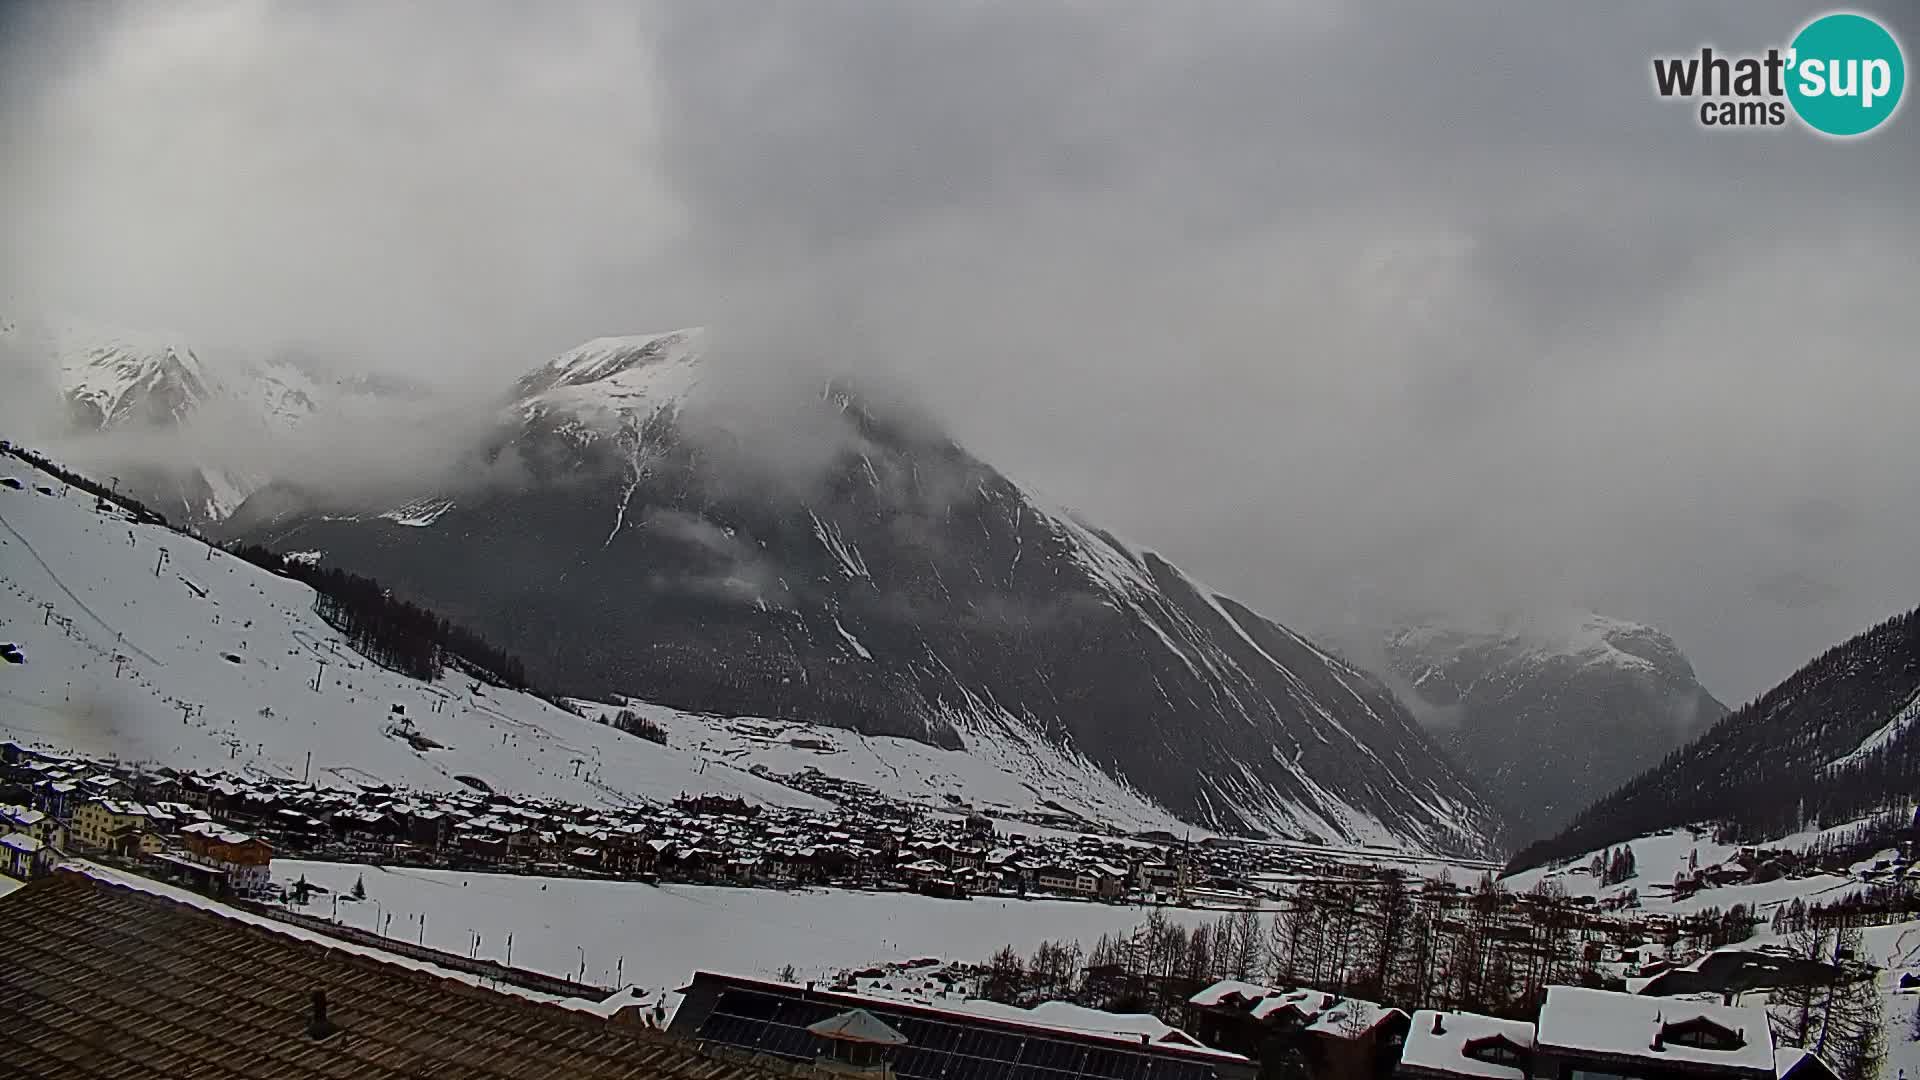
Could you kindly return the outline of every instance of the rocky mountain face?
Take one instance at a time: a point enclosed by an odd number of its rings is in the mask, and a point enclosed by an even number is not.
[[[1520,842],[1552,834],[1587,805],[1623,784],[1720,719],[1728,710],[1696,681],[1691,664],[1669,637],[1651,627],[1581,612],[1559,620],[1512,621],[1500,626],[1469,628],[1433,620],[1402,627],[1386,635],[1384,657],[1393,676],[1403,682],[1417,716],[1490,796]]]
[[[1526,846],[1509,869],[1531,868],[1680,825],[1711,825],[1729,842],[1756,843],[1859,821],[1863,830],[1885,838],[1909,838],[1914,824],[1914,792],[1920,788],[1920,608],[1886,620],[1822,654],[1757,699],[1726,716],[1700,736],[1585,809],[1555,835]]]
[[[710,419],[703,336],[690,332],[594,340],[530,372],[505,395],[497,434],[475,465],[499,481],[425,487],[402,501],[321,512],[288,491],[263,492],[232,520],[231,533],[377,577],[518,653],[536,676],[584,695],[625,694],[694,710],[805,719],[962,749],[976,742],[1044,739],[1083,757],[1190,821],[1219,830],[1454,852],[1488,852],[1499,842],[1498,816],[1383,685],[1282,626],[1210,590],[1169,563],[1037,498],[922,419],[835,382],[812,389],[794,412],[831,447],[804,479],[755,466],[738,437]]]

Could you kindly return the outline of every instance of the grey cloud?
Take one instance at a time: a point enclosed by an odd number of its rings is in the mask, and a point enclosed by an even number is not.
[[[251,344],[297,343],[438,381],[487,385],[578,339],[707,323],[744,444],[802,462],[832,438],[785,427],[784,394],[842,370],[899,381],[980,455],[1281,620],[1316,629],[1437,606],[1460,612],[1583,605],[1666,627],[1721,697],[1753,695],[1825,645],[1920,597],[1920,511],[1905,464],[1917,378],[1913,106],[1880,136],[1843,146],[1796,132],[1709,134],[1649,87],[1652,54],[1775,45],[1813,11],[1798,4],[1433,6],[1233,3],[752,5],[126,7],[80,18],[11,14],[5,33],[4,155],[0,294],[100,309],[112,320]],[[1910,10],[1883,5],[1874,12],[1920,42]]]

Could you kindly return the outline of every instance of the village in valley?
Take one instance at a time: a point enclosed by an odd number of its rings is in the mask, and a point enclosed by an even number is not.
[[[811,776],[816,792],[838,796],[838,812],[769,807],[710,792],[615,811],[485,791],[413,792],[377,782],[347,789],[259,776],[96,761],[13,742],[0,746],[0,841],[8,874],[21,880],[83,878],[102,888],[190,900],[195,909],[404,955],[518,995],[550,996],[688,1039],[724,1059],[788,1075],[797,1062],[939,1080],[971,1058],[993,1075],[1053,1039],[1070,1075],[1363,1080],[1392,1073],[1420,1080],[1520,1080],[1550,1065],[1604,1072],[1686,1059],[1689,1075],[1744,1080],[1845,1076],[1845,1063],[1775,1047],[1783,1004],[1801,1000],[1802,1024],[1881,1023],[1920,973],[1883,967],[1885,930],[1920,916],[1907,876],[1913,822],[1888,822],[1796,849],[1715,844],[1711,835],[1659,837],[1520,880],[1498,881],[1491,866],[1253,841],[1077,831],[889,801],[858,785]],[[471,934],[464,954],[427,945],[428,906],[390,888],[403,867],[424,882],[526,881],[526,887],[757,890],[823,895],[898,894],[937,904],[1095,905],[1116,915],[1093,940],[1062,933],[1032,946],[876,960],[851,943],[837,964],[694,965],[653,988],[614,973],[641,971],[649,941],[625,941],[617,970],[582,945],[577,969],[555,970],[525,942],[516,966],[513,933]],[[1829,1058],[1874,1052],[1860,1040],[1825,1035]],[[852,1016],[867,1034],[845,1043],[825,1029]]]
[[[34,652],[8,655],[17,672],[59,650],[180,711],[178,730],[204,749],[198,764],[126,760],[24,736],[0,743],[0,878],[1,927],[35,995],[96,995],[127,1024],[237,1055],[230,1031],[129,1002],[119,983],[155,962],[125,933],[61,929],[131,919],[156,934],[230,943],[225,969],[179,962],[209,985],[255,973],[316,1040],[356,1031],[355,1055],[405,1051],[417,1061],[493,1062],[482,1042],[446,1042],[450,1012],[399,1029],[318,984],[375,976],[397,1000],[445,1004],[451,986],[486,988],[499,1021],[555,1052],[616,1032],[606,1067],[648,1054],[687,1055],[742,1078],[810,1074],[920,1080],[1449,1080],[1563,1080],[1574,1073],[1737,1080],[1872,1080],[1883,1058],[1904,1069],[1920,1026],[1920,896],[1910,875],[1917,823],[1905,806],[1822,831],[1752,844],[1721,828],[1679,828],[1505,876],[1494,862],[1393,848],[1110,823],[1035,791],[1028,806],[969,801],[948,782],[886,791],[848,775],[848,750],[827,735],[760,721],[671,715],[674,733],[624,706],[517,696],[470,668],[424,684],[344,645],[305,585],[206,544],[204,585],[177,573],[186,601],[139,544],[177,535],[81,476],[61,474],[79,490],[11,487],[53,535],[127,559],[143,593],[84,601],[56,573],[0,582],[50,628]],[[253,610],[212,670],[282,694],[249,730],[164,691],[154,677],[170,669],[100,616],[110,598],[128,620],[144,597],[175,627],[174,604],[220,628],[220,608]],[[445,783],[398,783],[338,761],[317,781],[285,752],[296,705],[314,731],[345,702],[363,761]],[[244,657],[245,640],[285,623],[284,657],[325,668],[289,698],[279,659]],[[623,793],[601,778],[607,762],[652,772],[642,793]],[[173,640],[181,680],[209,659],[189,641]],[[265,933],[287,954],[270,970],[244,946]],[[71,690],[45,681],[43,711],[64,710]],[[59,1046],[71,1009],[32,1037]],[[525,777],[545,794],[509,790],[500,775]],[[411,717],[406,702],[425,685],[428,715]]]

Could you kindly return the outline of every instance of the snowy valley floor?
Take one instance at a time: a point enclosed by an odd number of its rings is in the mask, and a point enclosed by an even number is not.
[[[944,900],[912,894],[825,890],[785,891],[380,868],[367,865],[275,860],[274,879],[289,888],[299,877],[341,895],[337,916],[343,924],[467,956],[477,933],[481,958],[505,960],[507,933],[513,933],[512,965],[567,977],[583,975],[586,982],[671,992],[699,969],[771,977],[790,964],[801,979],[819,978],[832,971],[925,957],[982,963],[1004,944],[1029,954],[1043,940],[1078,940],[1088,948],[1103,934],[1129,930],[1148,918],[1148,907],[1047,900],[998,899]],[[334,896],[317,892],[305,913],[333,918]],[[1218,912],[1165,908],[1169,917],[1187,924],[1215,917]],[[363,881],[366,900],[352,901],[343,896]]]

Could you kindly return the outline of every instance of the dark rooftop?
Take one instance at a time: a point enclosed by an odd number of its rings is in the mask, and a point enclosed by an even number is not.
[[[191,903],[64,869],[0,899],[0,1061],[9,1075],[91,1078],[392,1078],[434,1076],[473,1078],[683,1078],[687,1080],[761,1080],[762,1071],[711,1056],[682,1040],[642,1026],[481,988],[426,967],[262,925],[214,904]]]

